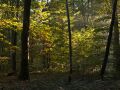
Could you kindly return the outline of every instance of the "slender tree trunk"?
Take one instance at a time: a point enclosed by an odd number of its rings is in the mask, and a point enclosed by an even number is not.
[[[15,50],[11,53],[12,65],[12,70],[15,74],[16,72],[16,50]],[[15,46],[17,45],[17,32],[16,31],[12,31],[12,45]]]
[[[16,72],[16,49],[12,54],[12,69],[15,74]],[[16,46],[17,44],[17,31],[13,31],[12,33],[13,37],[12,35],[13,39],[12,42],[13,46]],[[17,23],[18,21],[19,16],[18,18],[19,10],[19,0],[16,0],[15,4],[17,9],[16,15]]]
[[[109,32],[108,40],[107,41],[106,50],[105,54],[104,59],[101,70],[101,78],[103,81],[105,70],[107,65],[109,53],[111,42],[113,29],[115,21],[115,17],[117,8],[117,1],[119,0],[114,0],[113,9],[111,21]]]
[[[14,49],[11,53],[10,51],[11,61],[9,62],[13,65],[11,65],[12,67],[12,74],[16,72],[16,51]],[[13,46],[16,46],[16,34],[15,36],[16,32],[17,31],[11,30],[10,31],[10,39],[12,40],[10,40]],[[11,11],[12,11],[12,7],[13,8],[15,4],[14,3],[16,2],[10,1],[10,6],[12,6]],[[16,17],[15,16],[13,12],[12,12],[10,14],[10,18]],[[14,28],[15,30],[15,27]]]
[[[28,41],[29,37],[29,32],[30,18],[30,12],[31,0],[24,0],[24,10],[23,25],[23,29],[21,37],[22,49],[21,63],[21,67],[19,79],[22,80],[28,80],[29,78],[29,70],[28,66],[29,54],[28,47],[29,49],[29,39]]]
[[[114,27],[114,39],[113,48],[115,61],[114,62],[115,69],[117,73],[117,76],[119,74],[120,76],[120,52],[119,39],[119,33],[118,22],[118,18],[116,13],[116,15]]]
[[[69,9],[68,4],[68,0],[66,0],[66,6],[67,16],[68,22],[68,26],[69,40],[69,65],[70,69],[69,72],[69,76],[68,81],[71,82],[72,68],[72,46],[71,35],[71,31],[70,22]]]

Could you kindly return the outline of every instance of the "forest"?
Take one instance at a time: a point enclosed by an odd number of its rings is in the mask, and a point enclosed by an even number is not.
[[[0,90],[120,90],[120,28],[120,0],[0,0]]]

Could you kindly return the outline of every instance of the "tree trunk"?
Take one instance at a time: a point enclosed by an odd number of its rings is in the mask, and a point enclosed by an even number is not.
[[[30,12],[31,0],[24,0],[24,10],[23,25],[23,29],[21,37],[22,49],[21,47],[22,51],[21,62],[21,67],[19,79],[22,80],[28,80],[29,78],[29,70],[28,66],[29,54],[29,49],[28,51],[29,47],[29,39],[28,41],[29,37],[29,32],[30,18]]]
[[[104,59],[101,70],[101,78],[103,81],[105,70],[107,65],[109,53],[111,42],[113,29],[115,21],[115,17],[117,8],[117,1],[119,0],[114,0],[113,9],[111,21],[109,32],[108,40],[107,41],[106,50],[105,54]]]
[[[114,27],[114,41],[113,45],[114,57],[114,61],[115,59],[114,63],[115,69],[117,73],[117,76],[119,74],[120,76],[120,52],[119,39],[119,32],[118,23],[118,19],[117,15],[116,15]]]
[[[68,4],[68,0],[66,0],[66,8],[67,14],[68,26],[69,40],[69,66],[70,68],[69,73],[68,82],[71,82],[71,78],[72,70],[72,46],[71,35],[71,31],[70,22],[69,9]]]
[[[16,72],[16,50],[15,50],[11,53],[12,65],[12,70],[15,74]],[[17,45],[17,32],[16,31],[12,31],[12,45],[15,46]]]

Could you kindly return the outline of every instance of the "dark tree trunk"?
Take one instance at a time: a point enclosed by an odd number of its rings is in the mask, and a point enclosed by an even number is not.
[[[22,80],[28,80],[29,78],[29,70],[28,66],[29,54],[29,49],[28,51],[29,47],[29,39],[28,41],[29,37],[29,32],[30,18],[30,12],[31,0],[24,0],[24,10],[23,25],[23,29],[21,37],[22,49],[21,63],[21,67],[19,79]]]
[[[120,76],[120,52],[119,39],[119,33],[118,22],[118,18],[116,13],[116,15],[114,27],[114,41],[113,45],[114,57],[115,61],[114,62],[115,69],[117,73],[117,76],[119,74]]]
[[[14,49],[11,53],[11,57],[12,69],[12,73],[16,73],[16,50]],[[17,32],[15,30],[11,30],[11,42],[13,46],[16,46],[17,44]],[[10,4],[12,7],[14,6],[15,4],[17,9],[17,2],[15,2],[11,1]],[[11,16],[11,18],[16,16],[14,15],[17,13],[12,13]],[[13,28],[16,29],[16,27]]]
[[[2,58],[4,50],[4,46],[2,41],[0,41],[0,55]]]
[[[49,69],[50,65],[50,52],[48,52],[47,55],[47,69]]]
[[[101,78],[103,81],[105,70],[107,65],[109,53],[111,42],[113,29],[115,21],[115,17],[117,8],[117,1],[119,0],[114,0],[113,9],[111,21],[109,32],[109,34],[107,42],[106,50],[105,54],[104,59],[101,70]]]
[[[67,16],[68,22],[68,26],[69,40],[69,65],[70,69],[69,72],[69,76],[68,81],[71,82],[72,68],[72,46],[71,35],[71,31],[70,22],[69,9],[68,4],[68,0],[66,0],[66,6]]]
[[[15,74],[16,72],[16,50],[15,50],[11,53],[12,65],[12,70]],[[12,45],[15,46],[17,45],[17,32],[16,31],[12,31]]]
[[[15,74],[16,72],[16,49],[12,54],[12,69]],[[18,45],[17,44],[17,31],[13,31],[12,34],[12,39],[13,37],[12,44],[14,46]],[[18,18],[19,12],[19,0],[16,0],[15,4],[17,9],[16,15],[17,23],[18,21],[19,16]]]

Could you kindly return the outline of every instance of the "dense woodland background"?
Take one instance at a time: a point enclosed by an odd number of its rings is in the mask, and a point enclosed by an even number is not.
[[[120,89],[120,53],[120,19],[120,0],[0,0],[0,89],[3,90],[65,90],[116,90]],[[12,84],[11,88],[9,86]],[[21,80],[23,81],[21,84]]]

